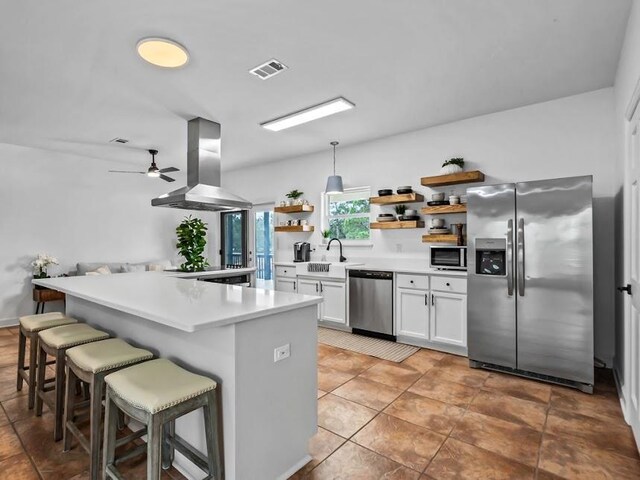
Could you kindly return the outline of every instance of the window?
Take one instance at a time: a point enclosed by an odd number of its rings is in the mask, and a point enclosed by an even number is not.
[[[364,244],[368,244],[370,239],[370,187],[361,187],[357,188],[347,189],[343,193],[337,194],[323,195],[323,230],[330,230],[330,238],[337,238],[348,243],[356,244],[360,243]]]
[[[244,267],[248,265],[247,257],[247,211],[233,211],[231,212],[222,212],[220,215],[221,231],[221,248],[220,252],[221,258],[221,265],[228,267]]]

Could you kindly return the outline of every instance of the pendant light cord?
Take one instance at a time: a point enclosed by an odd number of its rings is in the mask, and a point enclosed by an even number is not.
[[[335,177],[336,173],[336,167],[335,169],[336,161],[336,146],[340,143],[336,141],[333,141],[329,143],[333,146],[333,174]]]

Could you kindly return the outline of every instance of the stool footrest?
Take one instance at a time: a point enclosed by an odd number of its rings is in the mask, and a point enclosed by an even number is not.
[[[71,422],[67,422],[66,428],[75,436],[79,443],[84,449],[87,453],[91,453],[90,443],[82,432],[78,428],[75,424]]]
[[[147,451],[147,444],[145,443],[138,446],[120,457],[116,458],[114,462],[116,466],[130,459],[141,455]]]
[[[114,479],[117,480],[125,480],[115,468],[111,465],[107,465],[105,469],[108,478]]]
[[[208,466],[208,461],[206,456],[192,446],[179,436],[174,434],[174,436],[167,438],[168,443],[206,473],[210,474]]]
[[[126,444],[143,436],[147,433],[147,428],[143,428],[131,434],[124,437],[122,437],[116,440],[116,447],[118,447]]]

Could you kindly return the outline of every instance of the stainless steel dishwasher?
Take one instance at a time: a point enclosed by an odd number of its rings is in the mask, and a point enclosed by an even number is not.
[[[383,271],[349,270],[349,323],[354,333],[383,338],[395,341],[393,329],[393,273]]]

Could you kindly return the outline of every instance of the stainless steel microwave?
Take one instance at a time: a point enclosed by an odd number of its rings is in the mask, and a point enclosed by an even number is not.
[[[467,246],[430,246],[430,267],[432,268],[445,270],[467,270]]]

